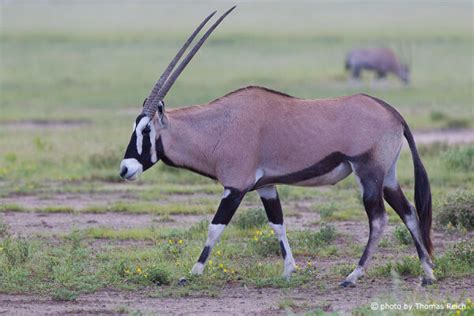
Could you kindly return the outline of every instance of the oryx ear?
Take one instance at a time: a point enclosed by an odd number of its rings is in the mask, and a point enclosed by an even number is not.
[[[159,122],[162,126],[166,126],[165,108],[165,106],[164,101],[160,100],[157,105],[157,113]]]

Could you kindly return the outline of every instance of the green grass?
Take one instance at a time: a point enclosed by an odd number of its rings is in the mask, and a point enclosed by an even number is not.
[[[283,267],[278,243],[268,227],[262,210],[252,211],[260,201],[254,192],[243,201],[253,207],[243,206],[217,246],[203,276],[197,279],[188,274],[203,246],[208,223],[201,222],[186,229],[169,229],[166,224],[174,214],[213,214],[223,189],[214,182],[185,170],[172,169],[160,163],[148,171],[135,183],[123,183],[118,176],[118,167],[130,135],[131,125],[151,87],[165,66],[200,19],[213,9],[225,10],[230,4],[215,1],[197,2],[167,2],[114,5],[71,3],[2,3],[0,37],[0,195],[15,200],[0,204],[0,212],[102,212],[147,213],[160,215],[160,222],[138,229],[91,228],[53,237],[21,238],[10,235],[8,225],[0,220],[0,293],[43,293],[57,300],[75,300],[81,293],[91,293],[104,288],[131,290],[148,288],[151,296],[218,295],[223,285],[232,284],[259,287],[291,288],[302,287],[321,278],[321,272],[309,265],[301,267],[290,282],[280,278]],[[364,92],[383,99],[398,108],[413,130],[474,127],[472,57],[471,4],[467,2],[439,3],[386,2],[354,3],[292,1],[288,2],[243,2],[220,27],[178,80],[166,99],[168,108],[205,103],[230,91],[251,84],[262,85],[304,98],[323,98]],[[453,146],[438,143],[418,146],[430,178],[433,194],[434,216],[441,227],[466,225],[471,203],[469,199],[448,199],[460,191],[473,192],[472,145]],[[388,45],[400,53],[400,46],[411,47],[413,58],[412,85],[405,88],[394,78],[389,78],[390,87],[383,89],[372,87],[367,74],[361,87],[348,86],[343,68],[344,55],[351,47]],[[357,183],[350,177],[330,189],[278,187],[285,214],[295,214],[301,209],[321,214],[321,222],[342,221],[366,221]],[[365,246],[324,224],[319,230],[297,231],[289,229],[289,237],[296,259],[304,262],[322,259],[345,261],[323,275],[322,285],[348,275]],[[462,278],[472,275],[472,236],[459,242],[437,255],[435,272],[438,278]],[[22,202],[22,195],[34,195],[47,199],[70,193],[96,198],[102,194],[126,195],[125,201],[91,204],[80,208],[65,201],[49,207],[29,207]],[[393,277],[394,273],[410,277],[419,276],[421,270],[416,257],[404,256],[369,269],[368,276]],[[410,154],[403,150],[398,168],[399,179],[408,198],[413,201],[413,169]],[[406,250],[405,244],[412,241],[401,226],[395,235],[383,240],[381,248]],[[387,205],[390,223],[401,224],[399,217]],[[291,311],[295,305],[289,299],[279,306]],[[188,279],[187,287],[178,286],[177,281],[185,275]],[[323,311],[317,310],[310,314],[320,315]]]

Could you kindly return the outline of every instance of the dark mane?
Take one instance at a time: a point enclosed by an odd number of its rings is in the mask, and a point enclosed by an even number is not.
[[[290,95],[282,92],[271,89],[265,87],[259,86],[252,85],[244,87],[243,87],[230,92],[221,97],[218,98],[210,102],[211,103],[215,102],[234,94],[245,90],[252,89],[257,89],[265,91],[271,93],[279,95],[285,97],[292,98],[296,99],[296,97]]]

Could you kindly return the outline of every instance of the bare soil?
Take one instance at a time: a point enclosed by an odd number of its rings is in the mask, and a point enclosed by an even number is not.
[[[299,288],[290,290],[267,288],[258,289],[229,284],[221,289],[218,297],[196,296],[173,298],[149,297],[157,294],[146,290],[142,292],[122,292],[110,290],[101,291],[97,293],[80,296],[75,302],[56,302],[47,297],[28,295],[6,295],[0,294],[0,313],[28,315],[54,315],[75,314],[79,315],[102,314],[125,314],[141,312],[147,314],[170,315],[285,315],[290,311],[297,312],[320,309],[326,311],[335,311],[347,314],[355,307],[374,302],[391,303],[387,298],[396,296],[400,298],[401,303],[424,302],[429,298],[439,302],[444,301],[449,297],[455,297],[468,296],[474,285],[473,280],[446,280],[430,288],[422,288],[417,279],[403,279],[400,283],[379,279],[366,279],[360,282],[356,288],[342,288],[328,280],[326,287],[320,286],[318,282]],[[288,302],[289,307],[285,306],[284,302]]]

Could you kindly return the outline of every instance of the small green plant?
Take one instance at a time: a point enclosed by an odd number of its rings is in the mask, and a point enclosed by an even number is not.
[[[22,238],[7,237],[3,241],[0,245],[1,245],[2,251],[5,256],[7,260],[8,266],[10,268],[26,263],[30,258],[30,244],[26,239]]]
[[[420,263],[418,259],[412,256],[408,257],[404,257],[401,261],[397,261],[394,266],[394,270],[398,273],[403,276],[417,276],[421,274],[421,268]]]
[[[403,225],[397,225],[395,228],[394,235],[396,239],[400,244],[404,245],[408,245],[412,243],[412,238],[407,228]]]
[[[154,266],[148,267],[145,271],[146,275],[147,273],[148,279],[149,281],[155,284],[161,284],[168,285],[171,283],[172,277],[171,272],[163,267],[158,266],[156,265],[152,265]]]
[[[38,136],[34,138],[34,144],[37,150],[41,152],[46,151],[52,149],[53,146],[47,141]]]
[[[55,289],[52,294],[52,299],[55,301],[74,301],[77,299],[78,295],[78,293],[74,291],[72,291],[66,288],[62,287]]]
[[[163,265],[156,264],[148,266],[143,266],[139,263],[134,264],[126,261],[122,261],[118,266],[118,272],[119,276],[129,282],[137,284],[141,284],[145,285],[150,284],[162,285],[163,284],[167,285],[171,283],[172,275],[168,268]]]
[[[456,193],[449,195],[445,203],[441,207],[438,213],[437,220],[439,224],[445,227],[449,227],[451,226],[458,227],[462,227],[470,231],[474,229],[474,194],[469,192],[461,191],[456,192]]]
[[[467,274],[470,275],[474,269],[474,261],[471,259],[474,258],[474,240],[472,239],[462,240],[451,246],[444,254],[435,260],[435,264],[436,268],[434,270],[436,277],[440,279],[451,276],[463,276]]]
[[[331,218],[334,213],[337,209],[337,208],[332,202],[331,204],[327,206],[321,207],[319,211],[321,219],[324,220]]]
[[[474,145],[466,145],[468,146],[456,147],[452,148],[445,152],[442,156],[444,162],[448,169],[466,172],[474,172]]]
[[[4,219],[0,217],[0,236],[1,238],[5,237],[9,235],[9,228],[8,224],[7,224],[2,220]]]
[[[329,244],[335,239],[337,234],[334,226],[323,223],[319,231],[315,232],[309,231],[304,231],[298,234],[298,238],[296,240],[300,247],[306,249],[311,250],[316,248],[325,246]]]
[[[273,230],[266,228],[268,229],[262,230],[256,230],[254,235],[250,242],[250,246],[254,253],[264,257],[273,255],[277,256],[281,253],[280,247],[278,241],[275,236]]]
[[[236,224],[238,228],[245,230],[246,229],[250,229],[259,228],[266,224],[267,222],[267,218],[264,210],[260,208],[255,208],[257,209],[252,209],[242,213],[238,215],[238,216],[235,221],[235,225]]]
[[[10,164],[12,164],[16,162],[17,160],[17,155],[13,152],[8,152],[10,153],[6,153],[4,157],[6,162]]]

